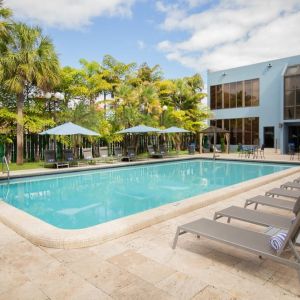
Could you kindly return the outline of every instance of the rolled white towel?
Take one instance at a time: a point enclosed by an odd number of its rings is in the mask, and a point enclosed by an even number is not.
[[[274,250],[279,251],[282,247],[284,243],[287,236],[287,233],[283,232],[281,232],[271,237],[270,242],[271,246]]]

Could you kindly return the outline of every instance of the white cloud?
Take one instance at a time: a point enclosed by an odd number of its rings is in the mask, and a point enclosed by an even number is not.
[[[138,40],[137,43],[139,49],[141,50],[145,48],[146,46],[144,41],[140,40]]]
[[[223,0],[216,4],[209,3],[205,10],[202,5],[210,1],[192,0],[178,0],[170,6],[160,1],[158,8],[167,15],[161,27],[167,31],[183,32],[189,36],[181,41],[164,40],[158,44],[158,49],[164,52],[169,60],[177,61],[184,65],[201,72],[207,69],[223,69],[288,56],[300,54],[300,0],[274,0],[270,1],[252,0]],[[195,13],[195,6],[200,12]]]
[[[5,6],[12,8],[16,17],[22,20],[35,22],[47,25],[47,26],[60,27],[72,29],[79,29],[88,26],[91,22],[92,18],[100,16],[113,16],[117,15],[126,16],[131,16],[131,8],[136,0],[45,0],[47,1],[39,0],[5,0]]]

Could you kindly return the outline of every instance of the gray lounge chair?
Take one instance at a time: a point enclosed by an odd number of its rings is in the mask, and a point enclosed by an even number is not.
[[[56,159],[56,155],[55,150],[45,150],[44,155],[44,167],[48,165],[52,165],[57,167],[55,168],[64,167],[69,167],[69,162],[61,161],[57,161]]]
[[[156,152],[154,149],[153,145],[149,145],[147,146],[148,152],[149,157],[154,158],[162,158],[163,156],[163,154],[159,152]]]
[[[130,161],[138,159],[137,158],[135,151],[135,148],[133,147],[128,147],[127,150],[127,155],[123,156],[122,160],[126,160]]]
[[[103,162],[103,158],[94,158],[92,154],[92,149],[90,148],[83,148],[82,151],[84,158],[84,160],[90,163],[101,163]]]
[[[292,219],[291,217],[287,217],[275,214],[263,212],[235,206],[231,206],[225,209],[218,211],[214,214],[214,221],[223,217],[227,218],[227,224],[233,219],[250,223],[263,226],[270,227],[268,226],[284,229],[288,229],[291,223]]]
[[[300,191],[290,190],[278,188],[273,188],[265,193],[266,196],[270,196],[274,197],[276,196],[280,196],[297,200],[300,196]]]
[[[83,163],[82,162],[74,158],[73,151],[72,149],[67,149],[63,150],[63,153],[64,161],[69,163],[70,166],[78,166]]]
[[[260,233],[254,231],[248,230],[228,224],[202,218],[193,222],[178,226],[174,239],[172,248],[175,249],[177,244],[178,238],[181,234],[190,233],[194,234],[199,237],[203,236],[209,239],[223,243],[255,254],[262,258],[267,258],[291,267],[295,268],[300,272],[300,257],[295,247],[295,241],[298,235],[300,226],[300,213],[298,213],[296,219],[289,227],[286,239],[280,249],[276,252],[270,245],[270,236],[266,234]],[[290,249],[292,253],[291,259],[282,256],[283,251]]]
[[[283,199],[264,196],[259,195],[252,198],[246,200],[244,206],[245,208],[250,205],[253,204],[255,205],[255,209],[257,209],[258,205],[261,205],[273,207],[290,211],[292,211],[295,204],[295,203],[296,202]]]
[[[104,160],[103,161],[103,162],[107,162],[110,163],[114,162],[115,159],[111,156],[109,156],[109,154],[108,147],[100,147],[99,149],[100,159]]]
[[[122,152],[122,151],[121,147],[115,147],[114,150],[114,158],[119,161],[121,161],[123,157]]]
[[[284,188],[289,189],[287,188],[294,189],[300,189],[300,183],[294,182],[287,182],[285,183],[280,186],[282,188]]]

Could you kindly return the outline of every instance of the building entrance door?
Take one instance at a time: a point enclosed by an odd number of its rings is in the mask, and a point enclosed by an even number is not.
[[[299,149],[300,133],[300,126],[289,126],[288,129],[288,143],[293,143],[295,145],[295,149]]]
[[[266,148],[274,148],[274,127],[264,127],[264,144]]]

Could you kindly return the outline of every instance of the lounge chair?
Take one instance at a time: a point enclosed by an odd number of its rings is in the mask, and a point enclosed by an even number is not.
[[[64,161],[69,163],[70,166],[73,165],[79,166],[80,162],[76,159],[74,158],[73,151],[72,149],[64,149],[63,152]]]
[[[217,153],[221,153],[222,151],[221,150],[216,147],[218,146],[213,145],[212,147],[214,152]]]
[[[56,160],[56,155],[55,150],[45,150],[44,155],[44,168],[47,165],[53,165],[57,167],[55,168],[64,167],[69,167],[69,162],[59,161]]]
[[[257,255],[261,258],[267,258],[278,262],[290,267],[296,268],[300,272],[300,256],[295,247],[295,241],[298,235],[300,226],[300,213],[298,213],[296,218],[290,225],[288,229],[287,235],[279,249],[277,251],[272,248],[270,244],[271,239],[270,235],[264,234],[231,225],[231,224],[222,223],[204,218],[182,225],[178,226],[174,239],[172,248],[175,249],[177,244],[178,238],[181,234],[190,233],[194,234],[199,237],[203,236],[209,239],[223,243]],[[290,249],[292,253],[292,259],[287,258],[282,256],[283,252],[288,249]]]
[[[114,162],[114,158],[111,156],[109,156],[108,147],[100,147],[99,149],[100,159],[104,160],[103,161],[103,162],[107,162],[111,163]]]
[[[287,188],[294,189],[300,189],[300,183],[296,182],[287,182],[285,183],[280,186],[282,188],[284,188],[289,189]]]
[[[138,159],[137,158],[135,151],[135,148],[133,147],[128,147],[127,150],[127,155],[123,156],[122,160],[126,160],[130,161]]]
[[[147,146],[148,152],[149,157],[154,158],[162,158],[163,156],[160,152],[156,152],[154,149],[153,145],[149,145]]]
[[[84,160],[90,163],[97,163],[95,164],[103,162],[103,158],[94,158],[92,154],[92,149],[90,148],[83,148],[82,151],[84,158]]]
[[[267,213],[255,210],[235,206],[231,206],[220,211],[215,212],[214,217],[214,221],[223,217],[227,218],[227,223],[230,223],[231,219],[234,219],[258,225],[269,227],[269,226],[284,229],[288,229],[292,220],[292,218],[279,215],[270,213]],[[300,200],[296,200],[299,201],[300,203]]]
[[[121,147],[115,147],[114,150],[114,158],[119,161],[121,161],[123,157],[122,152],[122,151]]]
[[[295,203],[296,202],[283,199],[264,196],[259,195],[252,198],[246,200],[244,206],[245,208],[250,205],[254,203],[255,207],[254,209],[257,209],[258,205],[268,206],[285,210],[292,211],[295,204]]]
[[[276,196],[280,196],[297,200],[300,196],[300,191],[290,190],[278,188],[273,188],[265,193],[266,196],[270,196],[274,197]]]

